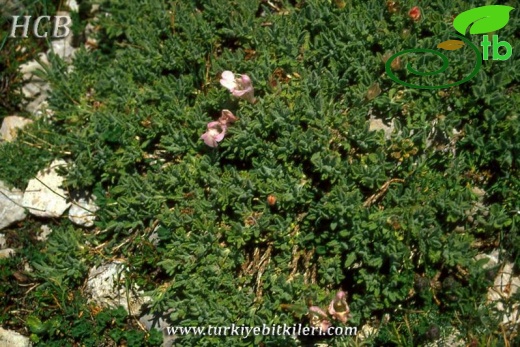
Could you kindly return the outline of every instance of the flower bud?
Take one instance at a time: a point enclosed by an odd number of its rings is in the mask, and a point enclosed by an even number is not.
[[[419,7],[418,6],[414,6],[413,9],[412,7],[408,13],[409,16],[413,21],[418,22],[421,18],[421,11]]]

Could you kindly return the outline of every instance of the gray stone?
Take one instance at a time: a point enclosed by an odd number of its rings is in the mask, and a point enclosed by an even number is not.
[[[22,198],[23,200],[23,194],[20,190],[14,189],[8,189],[2,181],[0,181],[0,230],[18,221],[25,219],[26,215],[26,210],[22,207],[23,205]]]
[[[489,261],[483,265],[484,270],[485,269],[493,268],[499,264],[499,259],[500,251],[497,249],[490,252],[492,253],[486,254],[479,254],[475,256],[475,260],[486,259]]]
[[[16,251],[14,249],[10,248],[5,248],[7,249],[1,249],[0,252],[0,259],[7,258],[14,256],[16,253]]]
[[[79,12],[79,7],[76,1],[77,0],[66,0],[66,6],[72,11]]]
[[[56,170],[61,166],[67,165],[64,160],[56,160],[51,163],[50,168],[40,171],[35,179],[30,180],[23,197],[23,206],[27,208],[31,214],[42,217],[60,217],[71,204],[67,200],[67,192],[61,187],[63,183],[63,177],[59,176]]]
[[[32,346],[32,345],[28,337],[26,337],[14,331],[4,329],[0,326],[0,347],[28,347]]]
[[[0,129],[0,138],[7,142],[11,142],[16,138],[18,130],[33,122],[32,120],[23,117],[15,116],[9,116],[4,118],[2,125]]]
[[[394,130],[394,121],[392,120],[391,124],[387,125],[380,119],[375,118],[371,118],[369,121],[369,131],[376,131],[383,130],[385,135],[385,139],[390,139],[391,135]]]
[[[510,262],[506,262],[502,267],[495,279],[493,287],[489,288],[487,295],[488,303],[494,303],[498,312],[499,311],[503,326],[507,327],[512,331],[517,330],[520,325],[520,305],[518,302],[510,304],[512,295],[513,296],[520,290],[520,276],[513,276],[513,272],[514,264]]]
[[[457,329],[453,329],[447,336],[442,337],[438,339],[433,342],[426,344],[426,347],[436,347],[440,346],[453,347],[462,347],[466,346],[466,343],[459,337],[460,333]]]
[[[73,38],[72,31],[70,31],[69,35],[63,38],[57,40],[51,41],[51,47],[46,54],[48,54],[52,52],[58,56],[66,62],[70,63],[71,62],[76,50],[71,44]],[[56,15],[63,16],[70,16],[70,13],[66,11],[58,11]]]
[[[172,310],[162,313],[153,313],[148,311],[141,316],[139,320],[144,327],[149,331],[153,329],[157,330],[161,332],[163,336],[163,342],[162,347],[168,347],[172,346],[176,336],[168,334],[167,327],[173,326],[169,321],[169,316]]]
[[[47,240],[48,236],[52,233],[52,229],[48,226],[46,225],[42,225],[40,229],[41,231],[41,233],[35,237],[37,238],[36,239],[43,242]]]
[[[32,60],[19,66],[19,71],[22,73],[24,81],[37,80],[41,81],[41,78],[34,74],[37,71],[44,71],[44,67],[46,67],[50,64],[47,57],[45,53],[40,53],[37,59]]]
[[[125,283],[125,277],[128,270],[127,266],[121,262],[116,261],[102,265],[99,267],[95,267],[90,270],[85,291],[89,298],[88,302],[92,302],[102,307],[106,307],[115,308],[122,305],[128,313],[136,316],[140,315],[144,304],[151,301],[151,297],[145,297],[143,292],[136,286],[132,288],[126,288]]]
[[[89,227],[93,226],[96,217],[95,212],[100,208],[95,204],[94,199],[89,199],[81,197],[74,201],[69,211],[69,219],[74,223],[81,226]]]

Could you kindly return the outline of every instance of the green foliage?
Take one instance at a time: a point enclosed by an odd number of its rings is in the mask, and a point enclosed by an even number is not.
[[[11,186],[23,189],[27,186],[29,180],[35,177],[39,170],[43,168],[52,161],[53,154],[40,148],[32,146],[34,138],[30,138],[28,144],[21,146],[20,145],[22,138],[27,138],[22,135],[17,143],[3,143],[0,147],[0,154],[2,158],[2,164],[0,167],[0,175],[5,183]]]
[[[436,1],[422,7],[424,19],[414,24],[406,13],[415,3],[403,1],[399,12],[391,14],[383,1],[347,2],[344,9],[332,2],[192,1],[109,1],[100,8],[110,14],[99,18],[99,50],[78,49],[72,72],[56,58],[46,76],[54,87],[49,103],[54,112],[51,129],[41,123],[30,131],[50,145],[45,149],[74,163],[67,173],[67,188],[93,190],[100,208],[96,227],[100,232],[88,239],[93,246],[102,244],[103,256],[126,258],[132,271],[131,279],[150,291],[153,312],[171,311],[170,318],[173,326],[304,324],[307,305],[326,307],[339,287],[348,292],[352,317],[347,325],[360,327],[370,321],[381,324],[381,333],[368,342],[377,345],[420,345],[456,327],[468,341],[483,334],[499,341],[501,334],[484,298],[491,279],[473,256],[489,249],[478,245],[499,244],[507,258],[519,264],[519,127],[518,116],[520,68],[516,50],[508,62],[485,61],[480,72],[467,83],[442,91],[410,90],[386,77],[382,55],[409,48],[432,47],[451,36],[451,18],[471,7],[463,1]],[[66,296],[67,288],[77,288],[84,278],[87,264],[102,262],[89,254],[80,231],[65,226],[51,239],[43,259],[33,262],[42,284],[34,296],[47,303],[51,288],[58,291],[63,308],[71,305]],[[42,307],[29,322],[34,334],[48,345],[57,341],[95,341],[85,333],[91,325],[103,331],[111,317],[117,321],[101,336],[144,344],[144,338],[125,328],[125,315],[116,309],[72,324],[67,315],[50,321]],[[205,346],[298,345],[298,341],[282,336],[258,336],[247,339],[189,335],[179,337],[180,344]],[[251,76],[258,102],[253,105],[233,99],[217,80],[224,69]],[[217,119],[222,108],[229,108],[239,119],[216,149],[209,148],[199,139],[208,122]],[[507,26],[500,30],[500,39],[520,48],[518,37],[519,18],[514,10]],[[453,53],[448,77],[456,79],[467,72],[468,52]],[[386,122],[393,118],[396,130],[388,140],[382,132],[368,131],[370,114]],[[382,94],[367,101],[366,92],[377,81]],[[33,154],[20,141],[5,152]],[[426,69],[437,66],[433,59],[409,58]],[[352,337],[326,339],[332,345],[351,345]],[[62,340],[53,328],[74,325]],[[147,237],[154,231],[159,235],[157,247]],[[412,83],[420,78],[398,71]],[[480,199],[474,188],[483,189],[487,194]],[[12,171],[0,169],[2,180]],[[268,204],[268,195],[276,197],[276,204]],[[425,78],[431,84],[441,77]]]
[[[23,76],[18,70],[21,65],[37,57],[38,53],[46,51],[49,46],[49,41],[46,39],[37,39],[33,37],[22,38],[20,33],[21,29],[17,30],[17,37],[13,38],[8,37],[11,32],[13,21],[13,16],[21,16],[19,23],[20,25],[24,16],[32,16],[32,20],[39,16],[54,14],[60,7],[61,1],[57,0],[19,1],[10,1],[2,1],[2,11],[0,14],[0,121],[6,116],[20,111],[20,104],[24,98],[21,89],[23,85]],[[43,21],[41,26],[40,31],[49,30],[50,23]]]

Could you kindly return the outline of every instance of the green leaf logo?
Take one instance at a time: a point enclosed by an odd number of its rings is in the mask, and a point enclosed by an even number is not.
[[[490,5],[486,6],[478,7],[464,12],[458,15],[453,21],[453,25],[456,30],[463,35],[465,35],[467,28],[472,24],[473,24],[470,29],[470,34],[484,34],[498,30],[504,27],[509,22],[509,12],[514,9],[513,7],[501,5]]]

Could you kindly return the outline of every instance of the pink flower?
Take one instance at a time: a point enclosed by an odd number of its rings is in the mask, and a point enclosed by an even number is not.
[[[233,96],[247,100],[251,103],[255,103],[257,101],[254,97],[254,90],[251,79],[246,75],[238,75],[241,77],[236,78],[233,72],[229,71],[224,71],[221,75],[220,83],[231,92]]]
[[[214,148],[218,146],[218,142],[223,140],[227,131],[227,126],[239,119],[230,111],[225,109],[221,111],[221,115],[217,121],[214,121],[207,124],[207,131],[200,137],[205,143],[207,145]]]
[[[221,85],[228,89],[232,92],[238,87],[238,85],[233,72],[229,71],[226,71],[222,72],[220,81]]]
[[[207,145],[211,147],[217,147],[219,142],[223,140],[226,133],[227,127],[221,125],[218,121],[214,121],[207,124],[207,130],[200,138],[205,141],[203,142]]]
[[[347,301],[347,296],[344,291],[340,290],[335,297],[331,302],[328,308],[328,311],[330,315],[344,324],[346,323],[349,317],[350,310]]]
[[[235,122],[238,118],[230,111],[226,109],[225,109],[221,111],[221,116],[218,121],[222,126],[228,126],[226,125]]]
[[[316,328],[320,328],[322,332],[326,332],[331,325],[331,324],[325,311],[324,311],[319,307],[315,306],[311,306],[308,313],[311,326]]]

